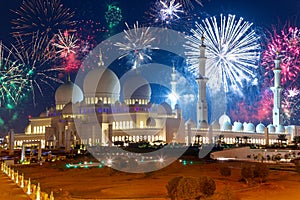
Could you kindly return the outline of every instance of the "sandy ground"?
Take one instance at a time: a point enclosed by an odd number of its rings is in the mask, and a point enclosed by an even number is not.
[[[217,187],[216,193],[220,193],[227,184],[242,200],[271,200],[300,199],[300,175],[293,171],[288,171],[270,170],[270,174],[266,183],[260,184],[256,184],[249,186],[242,182],[240,173],[243,163],[238,162],[218,163],[201,163],[184,166],[181,163],[177,162],[169,166],[158,171],[150,173],[134,174],[125,173],[116,171],[109,168],[67,169],[64,167],[64,163],[46,163],[41,166],[37,165],[31,166],[24,166],[18,167],[19,172],[25,173],[25,179],[31,178],[32,183],[40,182],[42,191],[49,193],[52,191],[54,192],[55,200],[66,199],[137,199],[160,200],[167,199],[166,183],[172,178],[178,176],[210,176],[215,180]],[[219,168],[224,165],[226,165],[232,168],[232,174],[229,178],[220,176]]]
[[[16,185],[13,181],[8,178],[6,174],[3,174],[1,171],[0,176],[0,199],[3,200],[30,200],[30,198],[25,194],[23,190]]]

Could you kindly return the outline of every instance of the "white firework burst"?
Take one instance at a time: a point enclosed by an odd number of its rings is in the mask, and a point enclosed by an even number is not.
[[[183,13],[182,6],[180,3],[175,3],[175,0],[167,1],[163,1],[161,0],[160,2],[161,8],[159,12],[160,13],[159,16],[160,20],[168,24],[172,22],[173,20],[177,20],[180,19],[179,13]]]
[[[252,23],[243,20],[243,18],[236,19],[235,15],[229,15],[226,17],[221,14],[219,22],[216,17],[207,18],[203,20],[202,24],[196,23],[196,29],[192,29],[191,31],[193,35],[187,37],[187,41],[185,45],[186,50],[185,54],[187,57],[187,61],[189,65],[189,70],[198,75],[198,67],[200,51],[199,47],[202,42],[201,37],[204,36],[205,40],[207,61],[206,68],[206,75],[209,79],[208,84],[209,88],[214,88],[214,92],[224,88],[225,92],[227,92],[231,89],[237,90],[239,93],[245,82],[253,81],[256,75],[255,70],[258,66],[259,54],[260,50],[259,39],[254,30],[251,29]]]
[[[80,48],[79,47],[77,44],[78,38],[77,40],[74,34],[71,34],[67,32],[69,31],[64,31],[63,34],[60,30],[58,35],[57,33],[57,42],[52,44],[59,49],[56,52],[56,54],[60,54],[61,57],[66,57],[71,53],[76,53],[76,49]]]
[[[184,8],[189,9],[194,9],[195,7],[192,2],[192,0],[179,0],[179,1],[182,5]],[[200,0],[195,0],[195,2],[201,6],[203,6],[202,1]]]
[[[150,53],[152,49],[157,49],[156,47],[152,47],[151,43],[155,40],[150,30],[150,27],[140,27],[140,29],[137,21],[134,25],[133,29],[130,29],[129,24],[125,23],[128,30],[124,30],[125,35],[123,39],[126,41],[122,42],[116,42],[114,45],[120,48],[118,49],[125,52],[121,57],[120,55],[119,59],[120,59],[124,57],[128,57],[129,61],[133,64],[133,68],[135,68],[139,66],[139,65],[147,60],[152,60]]]

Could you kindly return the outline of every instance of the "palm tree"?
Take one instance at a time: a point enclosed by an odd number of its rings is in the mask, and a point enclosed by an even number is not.
[[[287,141],[286,134],[279,134],[277,139],[279,143],[280,147],[282,147],[282,145],[283,141]]]

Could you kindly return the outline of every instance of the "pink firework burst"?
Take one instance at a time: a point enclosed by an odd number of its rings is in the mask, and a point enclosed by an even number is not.
[[[274,60],[278,52],[281,60],[281,64],[280,65],[282,70],[281,75],[281,83],[283,84],[296,82],[299,76],[300,68],[300,30],[296,27],[292,27],[286,26],[278,32],[274,27],[273,32],[274,34],[270,33],[270,38],[268,41],[266,50],[262,53],[262,61],[261,65],[267,69],[265,75],[271,74],[274,67]]]

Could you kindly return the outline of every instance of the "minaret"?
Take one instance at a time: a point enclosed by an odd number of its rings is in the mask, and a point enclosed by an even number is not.
[[[198,85],[198,93],[197,112],[197,127],[199,128],[200,123],[201,121],[205,121],[208,122],[208,111],[206,97],[206,84],[209,78],[205,77],[205,70],[207,57],[206,59],[205,54],[206,47],[204,44],[204,37],[202,34],[202,43],[200,47],[199,65],[198,67],[199,75],[197,79],[196,78]]]
[[[176,73],[174,64],[173,62],[171,77],[171,90],[173,91],[170,91],[174,94],[176,94],[176,83],[177,85],[176,78]]]
[[[281,93],[283,89],[280,82],[281,82],[280,74],[282,70],[281,71],[280,64],[280,60],[278,56],[278,51],[276,57],[274,61],[275,65],[275,68],[273,69],[274,75],[274,86],[270,88],[272,89],[274,96],[274,98],[273,103],[274,101],[273,110],[273,125],[276,127],[278,127],[278,125],[282,124],[282,120],[281,116],[282,112],[281,105]]]

